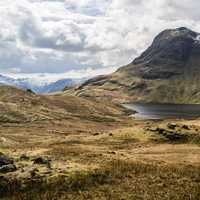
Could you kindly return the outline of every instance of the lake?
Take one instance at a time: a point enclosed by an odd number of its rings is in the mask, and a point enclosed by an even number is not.
[[[130,103],[128,104],[124,104],[124,106],[130,110],[132,110],[138,112],[132,116],[139,119],[194,119],[200,117],[200,105],[194,104],[162,104],[146,103],[148,104],[142,103]]]

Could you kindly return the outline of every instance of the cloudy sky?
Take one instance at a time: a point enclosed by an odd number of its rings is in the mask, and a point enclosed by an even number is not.
[[[49,76],[54,76],[59,74],[59,78],[63,76],[79,77],[104,73],[110,73],[118,67],[130,62],[146,48],[157,34],[164,29],[184,26],[200,32],[200,1],[196,0],[0,0],[0,73],[16,76],[24,76],[32,74],[39,74],[44,73]]]

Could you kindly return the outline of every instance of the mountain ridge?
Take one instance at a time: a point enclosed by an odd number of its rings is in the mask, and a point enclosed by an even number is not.
[[[72,78],[61,79],[57,81],[40,85],[36,85],[36,84],[31,82],[30,79],[23,78],[17,79],[12,78],[0,74],[0,85],[5,85],[12,86],[16,87],[20,89],[27,90],[29,89],[36,93],[42,94],[43,93],[49,93],[61,91],[65,88],[68,87],[70,87],[81,84],[85,79],[70,79]]]
[[[91,79],[86,82],[81,86],[73,90],[76,95],[102,99],[107,99],[122,103],[132,101],[150,102],[169,103],[200,103],[200,82],[199,78],[200,72],[200,34],[184,27],[174,29],[166,29],[156,36],[149,48],[129,64],[120,68],[115,72],[107,76],[102,76]]]

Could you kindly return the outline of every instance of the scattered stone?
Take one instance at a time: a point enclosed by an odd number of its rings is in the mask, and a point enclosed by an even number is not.
[[[5,165],[13,164],[14,163],[13,159],[3,154],[0,154],[0,167],[1,167]]]
[[[183,125],[182,128],[186,130],[190,130],[189,126],[187,125]]]
[[[22,154],[20,157],[20,160],[23,161],[27,161],[31,158],[26,155],[26,154]]]
[[[16,166],[13,164],[7,164],[9,165],[4,165],[0,167],[0,173],[4,173],[13,172],[17,170]]]
[[[37,174],[38,171],[39,173],[39,170],[35,168],[36,169],[31,170],[30,173],[31,177],[35,177]]]
[[[156,132],[157,130],[157,128],[155,127],[148,127],[147,126],[146,131]]]
[[[51,163],[50,164],[51,160],[43,158],[44,157],[39,157],[33,160],[34,162],[34,164],[44,165],[48,165],[46,166],[50,167]]]
[[[175,123],[168,123],[167,126],[169,129],[173,129],[173,130],[177,127],[179,126]]]
[[[98,136],[100,134],[98,133],[94,133],[93,136]]]
[[[163,134],[166,130],[162,128],[157,128],[156,130],[159,134]]]
[[[0,173],[4,173],[16,171],[17,168],[16,167],[14,164],[14,163],[13,159],[0,152]]]

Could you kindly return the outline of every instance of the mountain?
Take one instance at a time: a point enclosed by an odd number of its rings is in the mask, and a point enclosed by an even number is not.
[[[40,84],[38,84],[34,82],[27,78],[16,79],[1,75],[0,76],[0,84],[3,85],[15,86],[15,87],[26,90],[29,89],[30,89],[36,93],[48,93],[60,91],[67,87],[71,87],[82,83],[86,79],[62,79],[52,83]]]
[[[54,92],[61,91],[67,86],[69,87],[74,85],[74,83],[72,79],[63,79],[56,81],[56,82],[45,85],[44,87],[40,89],[38,93],[49,93]]]
[[[28,84],[26,84],[21,80],[11,78],[6,76],[0,75],[0,84],[3,85],[7,85],[19,87],[19,88],[28,89]]]
[[[79,85],[85,81],[86,79],[84,78],[82,79],[62,79],[52,83],[45,85],[42,87],[38,87],[38,89],[36,89],[36,92],[39,93],[50,93],[55,92],[62,91],[66,88],[68,88]]]
[[[87,81],[78,88],[74,89],[74,93],[79,96],[94,97],[100,99],[104,99],[113,100],[117,102],[139,101],[144,102],[177,103],[200,103],[200,34],[184,27],[174,29],[167,29],[160,33],[153,41],[150,47],[131,63],[125,66],[120,68],[114,73],[107,76],[102,76],[96,77]]]

